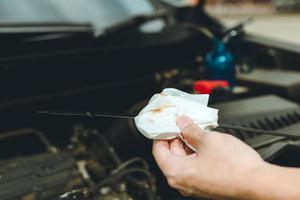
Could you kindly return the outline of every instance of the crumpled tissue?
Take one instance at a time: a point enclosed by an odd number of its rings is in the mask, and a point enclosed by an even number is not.
[[[186,93],[176,89],[171,88],[167,88],[162,91],[162,93],[156,94],[151,98],[147,106],[144,107],[140,112],[134,119],[137,129],[146,137],[150,139],[173,139],[179,136],[180,138],[180,131],[176,124],[176,120],[178,116],[184,115],[189,117],[202,129],[206,130],[210,130],[218,126],[218,110],[208,107],[207,108],[209,97],[209,95],[191,94]]]

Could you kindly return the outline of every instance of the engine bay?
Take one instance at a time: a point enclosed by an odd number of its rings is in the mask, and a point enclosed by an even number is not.
[[[300,84],[300,74],[296,65],[300,63],[299,49],[288,49],[282,44],[268,43],[243,32],[244,21],[228,29],[206,13],[203,8],[204,1],[193,7],[178,7],[157,1],[152,1],[159,12],[154,15],[144,15],[131,18],[106,30],[102,36],[91,32],[91,27],[84,25],[85,31],[69,31],[70,26],[60,25],[58,29],[36,32],[25,26],[17,27],[24,31],[0,32],[0,39],[3,45],[0,55],[1,84],[0,111],[1,124],[0,129],[0,200],[140,200],[167,200],[191,199],[170,188],[157,166],[152,156],[152,142],[141,135],[137,129],[132,119],[119,119],[93,118],[78,116],[38,116],[35,111],[44,110],[86,111],[129,114],[134,117],[146,105],[152,95],[170,87],[179,89],[189,93],[199,93],[195,86],[197,81],[208,80],[205,70],[205,59],[207,54],[213,47],[212,41],[203,30],[207,29],[220,38],[234,30],[237,35],[227,45],[236,59],[237,71],[235,89],[216,86],[210,92],[210,106],[219,109],[219,122],[223,123],[267,130],[278,130],[289,133],[299,134],[300,122],[299,92]],[[269,162],[285,166],[300,167],[300,142],[282,137],[256,134],[228,129],[219,129],[239,138],[259,152],[263,159]],[[140,32],[138,28],[145,23],[157,19],[164,21],[165,25],[162,30],[150,33]]]

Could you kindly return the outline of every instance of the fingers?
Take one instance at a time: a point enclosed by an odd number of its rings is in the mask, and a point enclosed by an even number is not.
[[[192,119],[186,116],[179,116],[177,119],[177,125],[180,130],[182,130],[189,125],[193,123]]]
[[[177,124],[182,133],[184,139],[191,145],[196,149],[198,149],[200,146],[203,138],[204,131],[199,128],[191,119],[185,116],[181,116],[177,118]]]
[[[168,165],[167,159],[168,161],[169,156],[171,156],[171,152],[170,148],[169,141],[165,140],[155,140],[153,141],[153,145],[152,152],[154,157],[158,165],[162,171],[166,170]]]
[[[185,146],[181,140],[177,138],[173,140],[170,143],[170,149],[172,153],[179,156],[183,156],[187,155],[185,150]]]

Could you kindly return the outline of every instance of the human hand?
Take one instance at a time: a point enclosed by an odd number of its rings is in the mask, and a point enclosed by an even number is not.
[[[236,138],[230,135],[217,132],[206,132],[202,130],[188,117],[182,116],[177,119],[177,124],[182,132],[183,138],[197,150],[196,153],[189,150],[185,144],[179,139],[175,139],[170,141],[162,140],[157,140],[153,142],[153,154],[158,165],[167,179],[169,185],[178,190],[185,195],[197,197],[202,197],[216,199],[238,199],[246,180],[247,174],[250,174],[257,169],[262,168],[267,165],[258,154],[250,147]]]

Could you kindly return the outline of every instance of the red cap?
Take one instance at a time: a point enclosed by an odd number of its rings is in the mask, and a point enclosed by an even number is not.
[[[224,80],[202,80],[200,81],[195,81],[194,84],[194,91],[195,91],[201,94],[211,94],[213,90],[213,89],[218,88],[228,88],[229,86],[229,85],[228,81]]]

